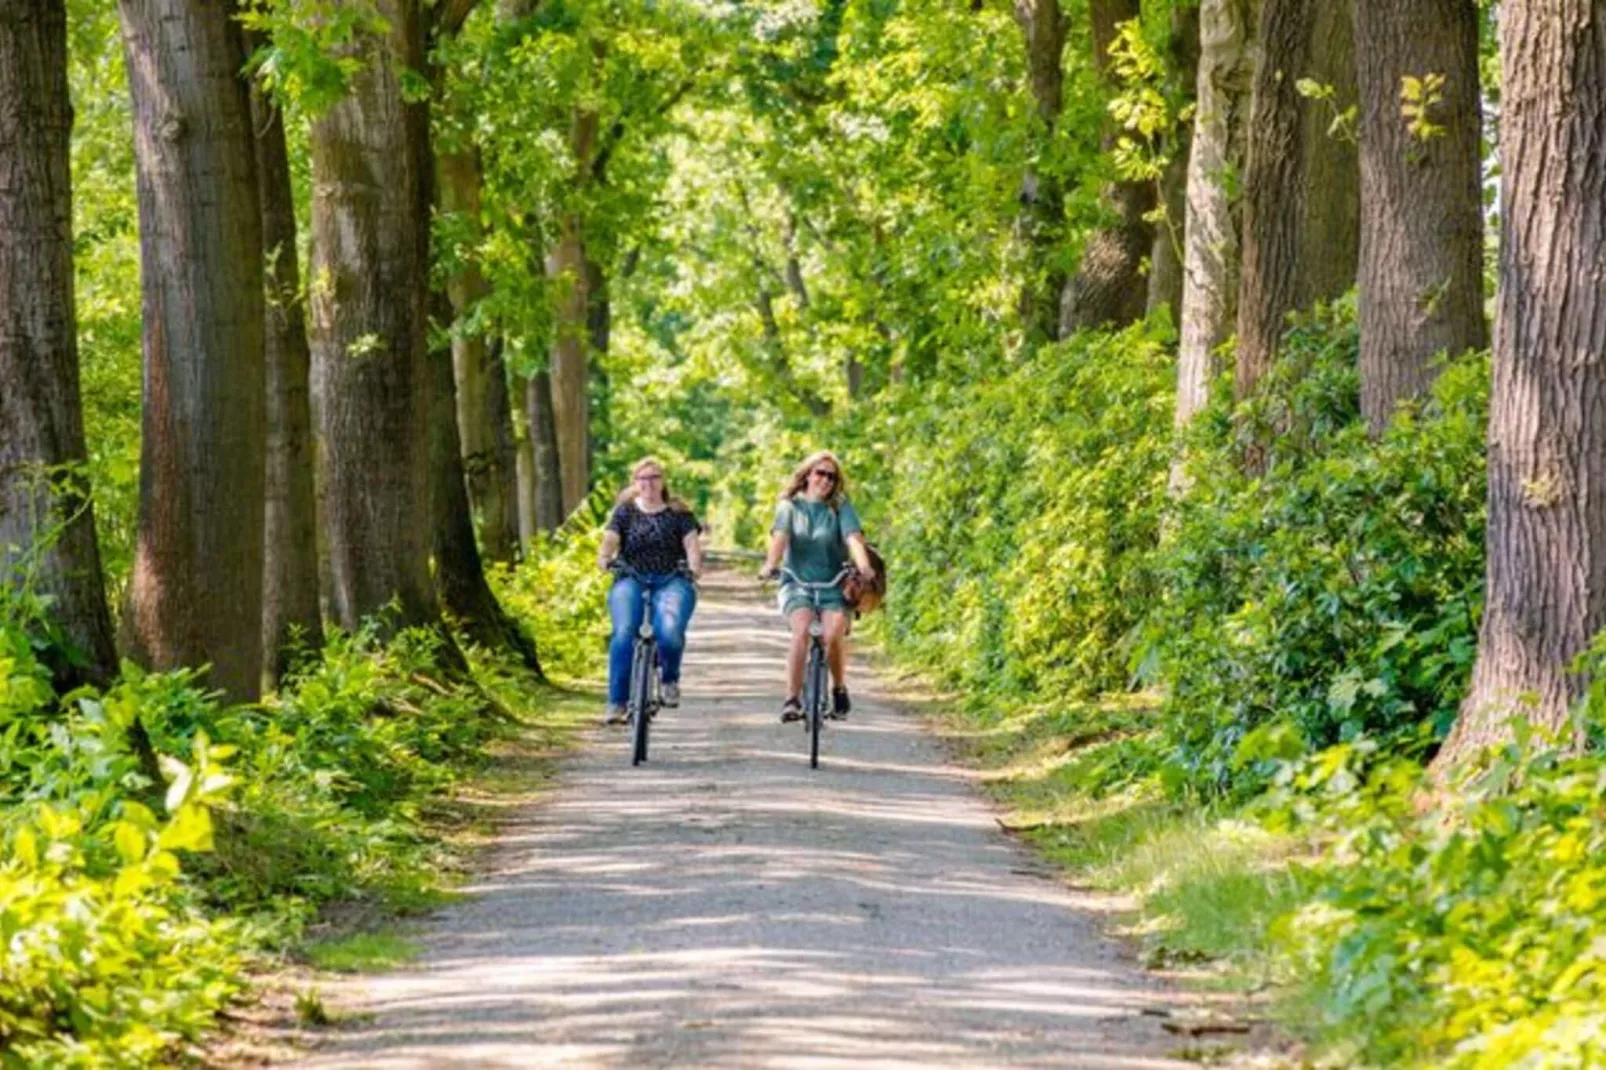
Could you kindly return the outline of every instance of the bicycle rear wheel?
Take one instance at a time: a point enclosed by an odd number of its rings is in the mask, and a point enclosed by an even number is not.
[[[809,735],[810,767],[818,768],[820,735],[824,719],[824,709],[827,692],[827,666],[822,646],[817,641],[812,645],[806,671],[805,700],[806,725]]]
[[[650,706],[652,675],[656,658],[655,652],[650,642],[641,641],[636,644],[632,664],[629,710],[632,730],[632,765],[638,765],[647,760],[649,731],[651,716]]]

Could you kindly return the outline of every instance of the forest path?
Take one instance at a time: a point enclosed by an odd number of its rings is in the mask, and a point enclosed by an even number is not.
[[[819,770],[808,769],[803,731],[777,723],[785,627],[751,582],[723,572],[706,582],[688,645],[682,707],[659,715],[649,764],[631,769],[623,730],[594,729],[560,774],[557,790],[507,823],[485,872],[425,927],[422,957],[412,968],[352,979],[330,995],[341,1012],[357,1012],[300,1065],[318,1068],[709,1067],[945,1066],[1174,1067],[1181,1043],[1141,1009],[1169,1002],[1166,991],[1118,955],[1089,906],[1000,831],[988,803],[912,715],[882,700],[870,670],[855,664],[853,718],[827,727]]]

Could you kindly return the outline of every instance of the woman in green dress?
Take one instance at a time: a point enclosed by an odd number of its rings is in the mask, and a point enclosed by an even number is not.
[[[866,582],[874,576],[857,514],[847,496],[847,480],[837,456],[827,450],[811,454],[795,469],[781,497],[771,531],[768,553],[761,577],[772,578],[780,565],[804,583],[830,583],[849,559]],[[808,649],[812,604],[808,593],[788,579],[781,587],[779,597],[781,612],[789,621],[791,636],[787,660],[787,696],[780,715],[783,722],[801,719],[800,696],[804,663]],[[824,641],[833,684],[833,716],[845,717],[851,708],[846,683],[846,636],[850,628],[849,607],[839,586],[820,593]]]

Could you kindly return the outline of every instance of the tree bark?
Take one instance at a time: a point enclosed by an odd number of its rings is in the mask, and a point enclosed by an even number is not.
[[[116,673],[117,661],[93,516],[81,404],[73,286],[70,139],[72,117],[67,76],[67,32],[64,0],[16,0],[0,13],[0,279],[0,585],[26,587],[50,598],[49,615],[64,644],[46,653],[57,686],[65,690],[82,683],[107,684]]]
[[[128,615],[132,653],[158,669],[211,663],[211,682],[236,701],[254,700],[261,684],[265,461],[264,290],[262,233],[248,87],[240,74],[246,54],[232,5],[186,0],[119,0],[134,117],[142,276],[144,373],[140,509]]]
[[[488,559],[509,563],[515,559],[518,541],[510,409],[499,351],[488,343],[483,333],[454,330],[450,353],[455,373],[458,424],[470,502],[479,519],[479,535]],[[464,217],[468,234],[478,237],[480,230],[481,167],[477,150],[470,148],[437,156],[441,210]],[[454,319],[460,322],[491,290],[471,252],[446,282]]]
[[[1382,433],[1399,402],[1425,394],[1436,376],[1435,356],[1487,346],[1482,287],[1481,126],[1478,63],[1478,10],[1474,0],[1355,0],[1360,116],[1361,219],[1359,273],[1361,410],[1374,434]],[[1413,134],[1401,112],[1403,79],[1443,76],[1442,99],[1427,107],[1424,118],[1438,131]]]
[[[264,687],[276,686],[290,667],[288,644],[295,635],[311,650],[322,646],[310,391],[310,355],[300,283],[296,224],[282,114],[260,85],[253,85],[250,97],[265,256],[266,296],[266,471],[262,640]],[[258,43],[247,36],[248,51]]]
[[[554,414],[550,372],[542,370],[531,375],[526,384],[526,408],[533,462],[534,520],[536,529],[545,532],[555,531],[563,522],[566,512],[563,501],[561,468],[559,462],[556,421]]]
[[[1457,723],[1437,760],[1441,769],[1508,735],[1508,717],[1521,715],[1540,727],[1561,731],[1588,681],[1569,667],[1606,623],[1606,404],[1606,306],[1600,290],[1600,254],[1606,231],[1606,2],[1600,0],[1513,0],[1501,6],[1502,114],[1501,230],[1488,457],[1487,601],[1472,680]]]
[[[1201,0],[1201,43],[1194,130],[1189,161],[1182,304],[1175,423],[1180,430],[1207,404],[1209,383],[1218,371],[1215,354],[1234,329],[1239,285],[1241,212],[1234,188],[1243,171],[1253,72],[1254,0]]]
[[[1359,182],[1356,149],[1346,136],[1329,133],[1334,113],[1354,105],[1353,36],[1348,0],[1322,5],[1313,0],[1263,0],[1259,17],[1260,57],[1256,67],[1244,182],[1244,229],[1235,390],[1246,397],[1273,363],[1287,314],[1315,302],[1339,296],[1353,284],[1358,253]],[[1306,100],[1297,92],[1296,83],[1305,77],[1334,88],[1333,101]]]
[[[612,330],[612,308],[610,280],[601,263],[588,250],[585,263],[587,296],[588,380],[587,384],[588,416],[586,423],[586,453],[588,473],[596,470],[599,443],[605,443],[610,433],[612,416],[610,386],[606,370]],[[592,486],[588,477],[586,488],[588,494]]]
[[[1065,285],[1066,273],[1060,261],[1060,245],[1064,236],[1064,200],[1060,177],[1052,167],[1043,168],[1043,158],[1052,144],[1063,107],[1063,51],[1069,23],[1057,0],[1015,0],[1014,11],[1025,40],[1029,85],[1038,121],[1036,158],[1022,177],[1020,227],[1029,252],[1026,280],[1019,301],[1021,321],[1029,336],[1050,341],[1058,336],[1059,296]]]
[[[1076,276],[1066,285],[1062,299],[1059,337],[1065,337],[1079,329],[1105,326],[1120,327],[1143,318],[1148,292],[1142,268],[1154,242],[1154,227],[1145,218],[1156,205],[1156,193],[1151,183],[1140,181],[1114,181],[1104,191],[1105,206],[1114,221],[1095,230],[1087,240]],[[1095,66],[1107,91],[1115,92],[1110,49],[1121,23],[1140,17],[1140,0],[1089,0]],[[1106,152],[1113,150],[1118,134],[1111,125],[1104,136]]]
[[[557,286],[556,324],[550,362],[550,393],[561,482],[562,508],[565,516],[583,500],[589,487],[589,321],[589,301],[581,219],[572,215],[565,218],[559,239],[548,259],[547,272]]]
[[[1180,317],[1183,282],[1183,266],[1188,174],[1192,140],[1192,123],[1177,123],[1165,137],[1166,167],[1159,184],[1159,199],[1165,209],[1164,219],[1156,228],[1150,259],[1146,314],[1152,314],[1162,307],[1168,308],[1174,323]],[[1173,9],[1168,64],[1168,78],[1176,98],[1196,104],[1197,85],[1200,56],[1200,6]]]
[[[1360,242],[1360,185],[1358,144],[1352,121],[1335,133],[1333,129],[1336,113],[1353,113],[1358,106],[1353,0],[1327,0],[1311,3],[1308,76],[1322,85],[1331,87],[1335,94],[1331,104],[1305,100],[1305,195],[1301,231],[1301,308],[1341,296],[1355,285]]]
[[[1199,11],[1201,51],[1198,69],[1194,126],[1188,169],[1177,388],[1173,424],[1180,433],[1208,403],[1210,384],[1220,372],[1219,349],[1234,330],[1239,296],[1242,213],[1237,187],[1243,173],[1254,64],[1252,45],[1256,19],[1255,0],[1201,0]],[[1189,487],[1183,457],[1179,453],[1172,461],[1168,483],[1171,494],[1181,496]]]
[[[521,402],[512,408],[515,437],[515,475],[519,533],[521,546],[526,552],[538,529],[535,517],[535,464],[529,420],[526,408],[529,400],[529,378],[514,380]]]
[[[313,124],[310,137],[314,178],[311,325],[314,391],[320,436],[319,467],[332,616],[348,629],[395,601],[387,623],[398,627],[439,624],[438,602],[430,572],[429,404],[426,321],[429,184],[420,167],[419,144],[427,144],[427,105],[404,102],[400,80],[402,69],[423,70],[423,32],[416,0],[382,0],[378,7],[391,26],[383,38],[363,34],[352,49],[363,61],[346,96]]]
[[[430,483],[435,581],[441,605],[473,643],[489,649],[511,653],[538,676],[541,671],[534,644],[503,610],[486,580],[473,528],[459,437],[451,346],[439,346],[430,352]],[[444,292],[435,291],[438,318],[451,318],[450,302]]]

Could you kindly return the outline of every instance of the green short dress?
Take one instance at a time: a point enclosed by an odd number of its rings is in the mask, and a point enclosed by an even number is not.
[[[863,530],[852,504],[844,499],[835,510],[828,502],[815,502],[800,496],[779,503],[771,532],[788,532],[789,541],[784,562],[786,569],[807,583],[826,583],[832,580],[849,560],[846,538]],[[810,593],[788,580],[780,587],[779,602],[784,615],[812,605]],[[847,605],[839,587],[818,592],[821,608],[846,611]]]

